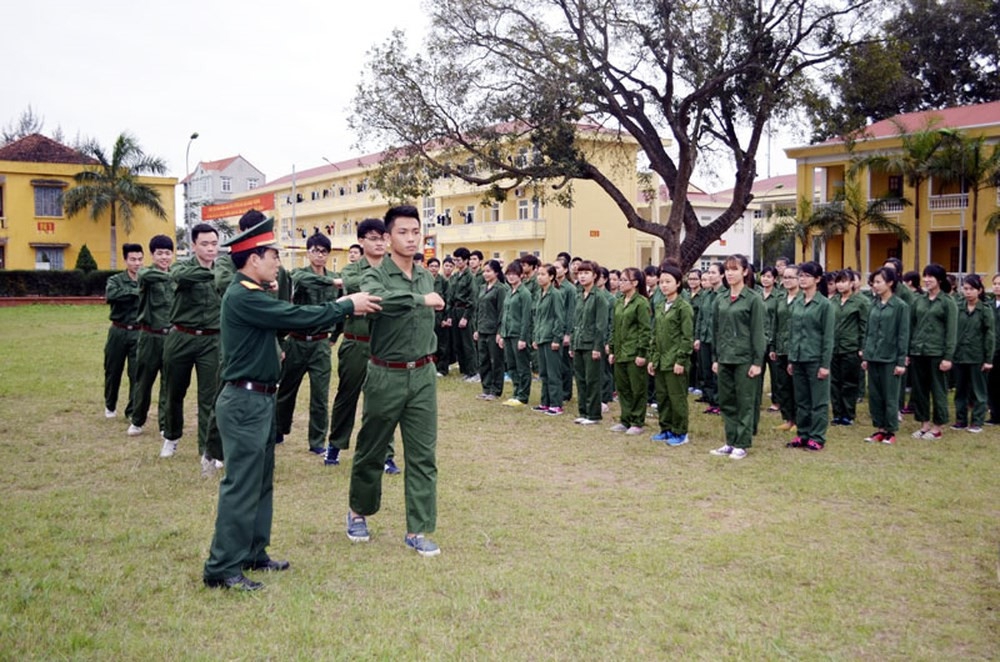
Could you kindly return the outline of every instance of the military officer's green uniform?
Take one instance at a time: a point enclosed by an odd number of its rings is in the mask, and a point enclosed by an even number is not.
[[[328,410],[331,369],[331,352],[329,339],[336,334],[334,325],[327,325],[301,331],[290,331],[283,345],[285,354],[277,399],[276,415],[279,434],[286,435],[290,433],[298,391],[304,376],[308,373],[310,393],[308,439],[309,449],[316,453],[324,452],[329,421]],[[299,305],[319,305],[337,300],[340,295],[340,289],[334,281],[336,274],[324,270],[324,274],[316,274],[310,266],[291,271],[290,275],[292,284],[292,302]]]
[[[104,351],[104,387],[105,407],[108,412],[115,412],[123,373],[127,367],[129,393],[125,414],[126,418],[131,418],[134,406],[134,396],[136,384],[137,350],[139,327],[137,319],[139,294],[138,283],[129,276],[127,270],[107,278],[106,286],[106,301],[110,306],[110,323]]]
[[[864,343],[870,306],[870,301],[863,295],[854,293],[845,301],[838,293],[832,300],[835,312],[834,349],[830,375],[831,383],[832,412],[835,424],[838,419],[853,421],[856,417],[856,405],[860,393],[861,375],[861,353]]]
[[[452,347],[459,365],[460,374],[464,377],[469,377],[477,373],[476,354],[473,339],[474,326],[475,286],[470,270],[467,266],[463,271],[453,273],[449,280],[447,307],[451,310],[452,320]],[[461,328],[459,322],[464,319],[468,322],[465,328]]]
[[[718,365],[717,377],[719,406],[725,426],[726,444],[734,448],[746,449],[751,447],[754,426],[757,385],[760,375],[752,378],[747,375],[751,365],[759,365],[765,349],[764,324],[765,309],[761,296],[745,286],[734,299],[729,291],[721,290],[716,293],[713,306],[713,359]]]
[[[647,398],[647,367],[637,366],[635,362],[636,358],[648,359],[652,329],[651,322],[651,308],[647,298],[635,292],[627,302],[623,296],[615,301],[612,330],[609,346],[615,362],[613,366],[621,413],[620,422],[623,426],[640,428],[644,427]]]
[[[152,387],[163,366],[163,349],[166,337],[171,332],[170,311],[172,306],[173,290],[169,273],[149,266],[140,270],[138,274],[139,302],[138,321],[141,329],[138,341],[137,360],[137,381],[135,393],[135,404],[130,423],[139,429],[146,423],[151,402]],[[158,403],[159,430],[163,430],[166,407],[166,393],[164,381],[161,376]]]
[[[334,324],[353,311],[352,301],[333,302],[318,306],[297,306],[271,296],[265,287],[242,273],[238,273],[223,297],[221,316],[222,378],[225,384],[216,404],[216,414],[226,458],[226,473],[220,484],[216,525],[209,556],[204,567],[204,578],[207,584],[240,575],[243,568],[264,566],[269,560],[266,549],[269,544],[273,509],[273,488],[276,392],[281,369],[277,333],[282,330],[307,330]],[[269,219],[229,241],[239,246],[250,237],[273,238],[273,219]]]
[[[576,296],[575,319],[571,337],[571,347],[573,351],[573,371],[576,379],[578,398],[578,410],[581,417],[593,421],[602,420],[601,401],[604,349],[608,332],[608,299],[600,294],[595,284],[588,293],[582,290]],[[600,356],[594,360],[592,352],[597,352]]]
[[[886,303],[876,298],[870,309],[862,358],[867,365],[869,400],[869,409],[873,424],[877,429],[892,434],[899,428],[898,412],[899,396],[902,380],[894,371],[897,367],[905,369],[910,336],[910,309],[900,298],[894,295]]]
[[[526,405],[529,399],[532,375],[530,364],[532,335],[532,299],[530,291],[522,283],[507,296],[502,311],[499,333],[504,342],[504,353],[506,369],[511,378],[513,389],[513,398]],[[518,342],[525,342],[525,349],[518,349]]]
[[[915,420],[922,423],[931,421],[936,425],[945,425],[949,419],[946,373],[941,371],[939,365],[942,360],[952,361],[954,357],[957,328],[957,310],[954,300],[942,291],[933,300],[926,294],[915,298],[911,307],[909,359],[909,368],[911,393],[910,402]],[[933,397],[933,415],[930,408]]]
[[[213,399],[217,391],[217,375],[219,360],[219,338],[220,298],[215,286],[215,275],[212,269],[202,267],[194,256],[187,260],[175,263],[169,272],[174,286],[174,298],[170,316],[174,329],[166,338],[164,345],[163,371],[167,392],[167,413],[163,433],[166,440],[178,440],[183,436],[184,414],[184,399],[191,380],[192,369],[197,370],[198,434],[198,455],[205,455],[210,447],[218,444],[217,434],[212,423]]]
[[[830,376],[820,380],[817,373],[821,369],[830,370],[834,347],[835,313],[832,302],[817,291],[811,300],[807,301],[804,294],[796,298],[792,305],[789,323],[788,361],[794,367],[792,376],[796,405],[796,425],[802,444],[812,440],[821,446],[825,445],[828,426],[828,412],[830,404]]]
[[[963,426],[969,424],[969,408],[972,407],[971,426],[980,429],[985,422],[987,411],[987,373],[982,370],[983,363],[993,365],[992,371],[1000,368],[992,363],[995,351],[995,339],[994,316],[989,303],[978,301],[971,312],[964,301],[958,311],[957,332],[957,341],[954,359],[956,375],[955,407],[956,413],[956,423]]]
[[[413,265],[411,279],[390,259],[386,256],[379,267],[365,270],[361,282],[361,290],[381,298],[381,311],[371,316],[371,355],[364,387],[365,398],[352,468],[349,496],[350,508],[358,515],[367,516],[378,512],[381,504],[382,480],[387,450],[397,425],[401,430],[406,462],[404,479],[406,508],[407,532],[413,534],[431,533],[436,527],[436,450],[437,428],[436,371],[433,360],[436,344],[433,309],[425,305],[425,296],[433,292],[433,276],[421,266]]]
[[[693,350],[694,324],[694,313],[690,303],[679,296],[672,303],[665,298],[655,311],[654,324],[649,353],[650,364],[655,368],[655,386],[660,433],[670,432],[681,438],[688,433],[689,413],[687,398],[688,372],[690,368],[690,357]],[[673,373],[674,365],[682,365],[686,373],[679,375]]]
[[[488,286],[484,283],[479,289],[475,315],[475,326],[477,337],[477,359],[483,395],[501,396],[504,383],[504,370],[503,351],[496,342],[497,336],[500,326],[500,318],[508,290],[507,286],[495,280],[492,286]]]

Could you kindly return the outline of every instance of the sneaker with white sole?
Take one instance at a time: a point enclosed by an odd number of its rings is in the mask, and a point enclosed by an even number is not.
[[[677,435],[678,434],[673,434],[667,437],[666,443],[670,446],[679,446],[688,443],[689,439],[687,434]]]
[[[117,414],[116,410],[112,410],[106,409],[105,410],[104,414],[106,419],[111,419],[116,418]]]
[[[979,426],[975,425],[972,425],[965,429],[969,433],[977,434],[982,432],[983,428]]]
[[[644,428],[637,426],[630,426],[625,432],[626,435],[635,436],[644,434]]]
[[[127,436],[133,437],[141,435],[144,429],[140,426],[137,426],[131,423],[127,431]]]
[[[346,520],[346,533],[348,538],[353,542],[369,542],[370,536],[365,517],[358,515],[353,516],[349,511]]]
[[[628,429],[628,427],[621,423],[617,423],[609,428],[609,431],[614,432],[626,432]]]
[[[727,444],[719,448],[711,450],[710,453],[711,455],[720,456],[731,456],[737,449]]]
[[[585,417],[578,417],[574,419],[573,423],[576,424],[580,424],[587,420]]]
[[[222,467],[220,462],[217,466],[217,461],[204,454],[200,460],[202,477],[211,477]]]
[[[407,547],[417,552],[420,556],[427,557],[431,557],[439,555],[441,550],[438,546],[422,534],[417,534],[416,536],[404,536],[404,542]]]
[[[159,457],[164,458],[172,457],[176,452],[178,446],[179,440],[164,439],[164,442],[160,452]]]
[[[580,425],[588,426],[593,425],[597,425],[602,421],[598,420],[588,419],[584,418],[584,419],[580,421]]]
[[[740,448],[734,448],[732,452],[729,455],[730,459],[737,460],[744,459],[747,455],[747,450]]]

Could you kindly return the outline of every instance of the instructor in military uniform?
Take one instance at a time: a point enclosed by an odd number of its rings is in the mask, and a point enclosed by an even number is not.
[[[280,371],[278,330],[303,330],[335,324],[351,313],[378,312],[377,298],[363,292],[318,306],[298,306],[270,297],[266,292],[278,276],[279,261],[273,229],[273,218],[243,232],[228,242],[237,274],[223,297],[220,322],[222,362],[221,377],[225,384],[216,403],[216,416],[226,459],[226,474],[220,485],[215,532],[203,576],[205,586],[249,590],[261,589],[262,584],[244,577],[243,570],[281,571],[289,568],[289,562],[272,560],[265,551],[271,539],[275,430],[275,397]]]

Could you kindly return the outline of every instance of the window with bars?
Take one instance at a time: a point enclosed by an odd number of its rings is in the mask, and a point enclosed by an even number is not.
[[[63,217],[62,203],[63,195],[61,187],[51,186],[34,186],[35,206],[35,216],[40,217]]]

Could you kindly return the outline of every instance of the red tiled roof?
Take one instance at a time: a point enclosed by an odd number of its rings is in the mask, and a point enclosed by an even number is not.
[[[297,181],[320,175],[329,175],[341,170],[360,168],[376,165],[383,159],[385,152],[380,152],[356,158],[316,167],[296,172],[294,176]],[[291,183],[293,176],[289,174],[274,180],[267,183],[267,186],[282,184]]]
[[[224,170],[236,160],[243,157],[239,154],[234,156],[212,161],[201,161],[196,167],[196,171],[199,165],[205,171],[220,171]],[[182,184],[189,182],[193,173],[188,173],[180,182]],[[248,160],[244,159],[249,165],[255,169],[260,170],[253,166]]]
[[[795,173],[780,175],[768,178],[755,180],[751,188],[751,193],[757,196],[773,193],[777,191],[794,192],[797,185],[797,177]],[[733,193],[733,188],[727,189],[715,192],[714,195],[725,198],[731,198]]]
[[[7,161],[41,163],[84,164],[89,165],[96,164],[97,161],[71,148],[44,136],[36,133],[17,140],[4,147],[0,148],[0,161]]]
[[[938,128],[965,129],[1000,124],[1000,101],[987,103],[900,114],[894,117],[874,123],[865,128],[863,137],[868,139],[883,138],[899,135],[899,126],[909,132],[921,131],[933,120]],[[822,144],[843,143],[843,138],[835,138]]]

